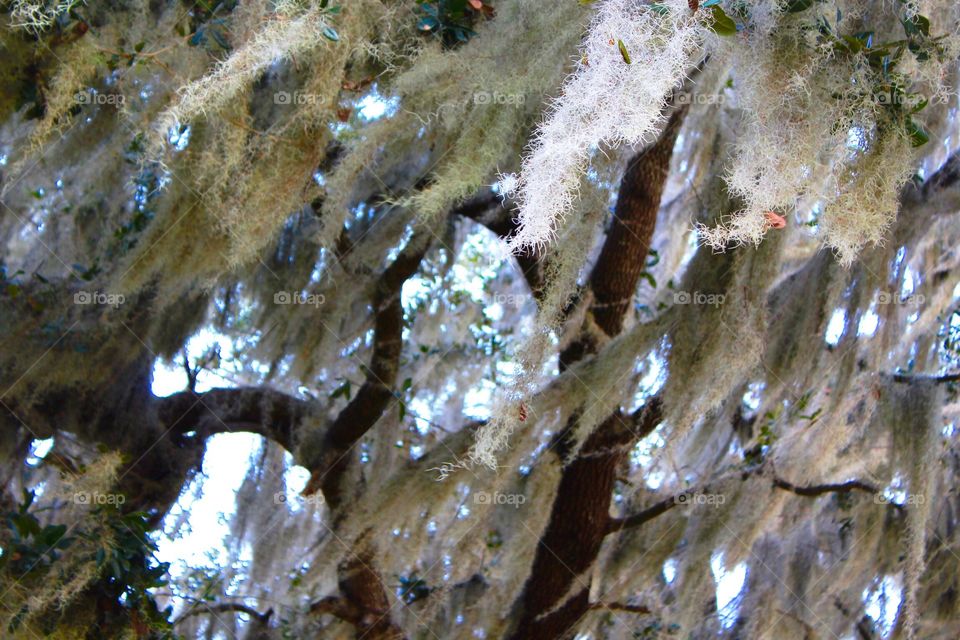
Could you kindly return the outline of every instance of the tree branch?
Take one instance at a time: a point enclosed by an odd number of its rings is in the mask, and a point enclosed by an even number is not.
[[[709,493],[709,485],[704,485],[697,488],[688,489],[660,500],[643,510],[624,518],[611,518],[608,527],[608,533],[639,526],[656,518],[679,505],[688,504],[688,498],[696,494],[702,494]],[[773,481],[773,487],[805,497],[817,497],[831,493],[848,493],[852,491],[861,491],[872,494],[878,494],[879,490],[868,483],[858,480],[851,480],[841,483],[831,483],[815,485],[797,485],[781,478],[774,476]],[[740,474],[743,480],[762,472],[763,467],[758,467],[754,470]],[[722,478],[710,484],[722,482]]]
[[[647,429],[634,427],[637,416],[625,417],[618,409],[599,424],[580,447],[575,458],[564,466],[549,520],[536,551],[530,575],[515,605],[516,624],[508,636],[512,640],[544,640],[565,637],[589,607],[589,588],[576,583],[595,563],[608,531],[610,502],[617,472],[631,446],[660,422],[660,403],[656,399],[645,414]],[[619,334],[632,303],[650,246],[676,140],[687,109],[675,109],[656,143],[631,159],[622,179],[612,224],[589,279],[591,305],[577,337],[560,354],[561,371],[599,350],[605,341]],[[552,449],[562,460],[578,419],[574,415],[554,441]]]
[[[606,610],[623,611],[638,614],[648,614],[652,613],[648,607],[640,605],[632,605],[616,602],[611,603],[599,602],[594,602],[589,605],[589,609],[594,610],[599,609]]]
[[[466,202],[452,212],[454,214],[475,221],[501,237],[507,237],[513,234],[519,226],[512,212],[512,205],[506,203],[500,195],[490,191]],[[526,281],[534,297],[539,301],[544,291],[544,278],[541,267],[542,252],[532,250],[523,252],[514,256]]]
[[[960,208],[960,153],[955,153],[944,163],[942,167],[919,187],[908,185],[901,198],[904,208],[910,209],[912,216],[922,213],[935,216],[956,213]]]
[[[203,437],[219,433],[252,432],[274,441],[289,451],[294,450],[294,435],[303,418],[310,413],[310,406],[307,401],[264,387],[233,388],[214,389],[200,394],[190,391],[180,392],[167,397],[156,398],[155,403],[162,424],[180,434],[195,430]]]
[[[651,506],[639,512],[624,518],[611,518],[608,524],[607,533],[612,533],[627,528],[637,527],[665,513],[680,504],[685,504],[684,497],[691,496],[698,491],[691,489],[671,496],[655,503]]]
[[[273,609],[269,609],[262,614],[253,608],[240,603],[225,602],[219,603],[212,603],[198,602],[196,606],[185,612],[174,621],[172,625],[176,625],[189,617],[210,612],[211,614],[232,612],[245,614],[258,621],[262,624],[266,624],[273,615]]]
[[[805,497],[815,497],[830,493],[846,493],[857,490],[873,494],[879,493],[878,489],[867,483],[857,480],[852,480],[841,483],[802,486],[796,485],[776,476],[773,481],[775,487]]]
[[[375,313],[374,322],[373,351],[369,365],[366,369],[366,379],[356,395],[338,415],[324,436],[324,445],[318,461],[306,461],[312,474],[303,494],[308,495],[322,489],[328,505],[335,510],[340,506],[344,495],[341,481],[350,461],[348,451],[377,423],[393,397],[402,347],[403,312],[400,293],[403,285],[417,270],[430,244],[425,237],[415,234],[405,249],[383,273],[377,283],[373,304]]]
[[[891,378],[893,382],[910,384],[926,382],[930,382],[936,384],[943,384],[960,382],[960,373],[952,373],[954,374],[934,375],[912,374],[893,374]]]

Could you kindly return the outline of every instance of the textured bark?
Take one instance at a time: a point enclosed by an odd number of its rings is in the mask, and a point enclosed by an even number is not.
[[[563,638],[590,607],[589,596],[590,570],[599,554],[602,543],[609,530],[609,509],[617,470],[632,446],[639,438],[651,431],[660,421],[660,402],[651,402],[636,423],[616,412],[598,427],[583,446],[582,451],[563,471],[548,526],[539,542],[531,574],[523,593],[521,616],[511,636],[515,639]]]
[[[514,640],[551,640],[569,636],[578,622],[589,609],[589,574],[609,530],[609,509],[617,471],[632,446],[655,427],[660,418],[660,402],[650,402],[637,424],[633,424],[617,411],[597,427],[571,462],[564,467],[548,524],[538,546],[530,576],[517,602],[516,623],[509,637]],[[622,181],[612,224],[590,279],[592,301],[581,333],[561,355],[561,365],[565,368],[600,348],[595,326],[609,339],[620,332],[645,266],[676,139],[686,109],[676,110],[656,143],[630,161]],[[555,450],[562,460],[566,449],[566,435],[562,433],[555,443]],[[574,424],[572,420],[566,431],[571,431]]]
[[[301,421],[309,412],[308,402],[268,388],[214,389],[200,394],[186,391],[156,400],[159,418],[166,429],[171,429],[180,434],[190,431],[197,431],[204,437],[218,433],[247,432],[255,433],[273,441],[290,451],[294,448],[294,434]]]
[[[592,322],[609,338],[618,334],[631,307],[641,274],[645,269],[662,196],[668,175],[674,145],[686,112],[686,106],[676,110],[656,143],[630,160],[621,182],[612,222],[597,261],[591,273],[589,284],[592,300],[590,304],[588,323]],[[585,327],[581,334],[561,353],[560,362],[563,369],[597,351],[601,345],[595,332]]]
[[[612,222],[597,262],[591,274],[590,285],[594,298],[591,310],[598,326],[610,337],[617,335],[632,304],[641,274],[645,269],[662,196],[667,180],[673,150],[686,109],[675,112],[655,145],[631,160],[622,180]]]
[[[405,637],[401,629],[391,621],[389,614],[391,607],[389,598],[378,573],[373,567],[374,561],[372,554],[367,551],[359,551],[342,562],[338,568],[338,587],[341,595],[326,597],[310,606],[310,612],[315,615],[330,614],[353,625],[356,630],[356,638],[367,640],[401,640]],[[366,543],[359,541],[356,547],[361,548]]]

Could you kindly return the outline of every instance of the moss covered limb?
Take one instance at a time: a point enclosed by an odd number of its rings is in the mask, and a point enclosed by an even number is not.
[[[294,451],[298,428],[311,411],[308,402],[265,387],[254,388],[215,389],[202,393],[187,391],[156,399],[159,420],[170,429],[180,434],[196,430],[202,438],[219,433],[248,432],[255,433],[275,442],[289,451]]]
[[[403,285],[417,270],[430,244],[426,237],[418,234],[413,237],[408,246],[382,274],[377,282],[373,303],[375,312],[374,321],[373,353],[366,369],[366,380],[356,395],[340,413],[325,433],[323,451],[316,461],[307,463],[313,474],[304,491],[308,495],[322,489],[327,502],[335,510],[341,506],[344,495],[343,479],[352,459],[347,455],[353,447],[377,422],[394,396],[400,356],[402,351],[403,310],[400,296]]]
[[[517,640],[566,637],[589,608],[589,570],[595,562],[608,531],[610,502],[617,470],[630,448],[660,422],[660,402],[651,401],[639,429],[635,427],[617,410],[592,431],[569,464],[564,467],[548,525],[540,540],[531,573],[517,602],[516,622],[510,637]],[[561,362],[566,366],[596,352],[601,345],[596,334],[598,328],[603,342],[620,333],[645,263],[674,146],[686,109],[677,109],[656,143],[631,161],[622,181],[612,231],[607,235],[601,255],[590,277],[593,302],[577,340],[560,355]],[[576,427],[576,417],[555,443],[560,460],[568,456]]]

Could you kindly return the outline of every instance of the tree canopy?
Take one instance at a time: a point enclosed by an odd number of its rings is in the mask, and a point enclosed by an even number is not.
[[[512,640],[706,638],[954,639],[960,635],[960,299],[959,6],[937,0],[0,0],[0,635],[16,639],[506,638]]]

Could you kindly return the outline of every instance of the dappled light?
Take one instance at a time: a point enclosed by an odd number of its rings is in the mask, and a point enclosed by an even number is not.
[[[960,635],[960,101],[960,5],[939,0],[173,0],[0,0],[0,637],[16,640],[560,639],[607,640],[731,639],[954,640]]]

